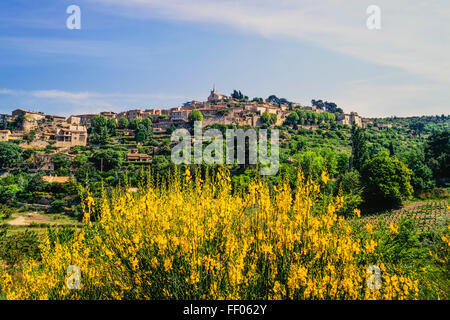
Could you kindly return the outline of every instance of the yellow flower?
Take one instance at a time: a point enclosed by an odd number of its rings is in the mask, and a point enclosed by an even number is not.
[[[328,184],[326,183],[330,180],[329,179],[328,175],[326,171],[323,171],[321,175],[321,178],[325,185],[326,184]]]
[[[390,231],[394,234],[397,234],[399,230],[399,226],[394,222],[391,222],[389,226]]]
[[[353,215],[356,217],[360,218],[361,214],[360,210],[356,208],[353,210]]]
[[[372,233],[374,228],[374,227],[371,223],[367,223],[365,226],[365,228],[368,233]]]
[[[377,243],[373,240],[371,238],[371,240],[367,242],[365,248],[366,250],[366,254],[367,252],[369,254],[374,252],[375,248],[377,245]]]
[[[185,178],[186,182],[188,182],[192,179],[191,178],[190,168],[186,166],[186,169],[183,175]]]
[[[164,269],[167,273],[168,272],[172,270],[172,260],[170,258],[166,258],[164,261]]]
[[[88,207],[90,207],[94,205],[95,205],[95,201],[94,201],[93,197],[90,196],[86,198],[86,200]]]

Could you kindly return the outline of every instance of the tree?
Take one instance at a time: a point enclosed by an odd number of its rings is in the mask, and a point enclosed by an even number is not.
[[[168,159],[168,158],[162,155],[156,155],[156,156],[152,158],[151,167],[155,173],[159,174],[161,176],[165,174],[170,167],[171,162]]]
[[[136,130],[135,136],[136,140],[136,142],[141,143],[145,142],[148,136],[148,130],[144,124],[142,123],[140,124],[139,124]]]
[[[107,119],[102,115],[98,115],[100,116],[94,116],[92,119],[92,123],[91,123],[94,130],[95,131],[99,131],[100,128],[108,126],[107,125]]]
[[[148,116],[142,121],[142,123],[145,127],[147,130],[148,134],[152,132],[152,130],[153,122],[152,117]]]
[[[362,202],[362,189],[363,191],[360,175],[357,170],[353,170],[343,174],[339,179],[338,183],[343,193],[344,201],[343,208],[339,212],[340,215],[343,215],[348,217],[353,215],[354,209],[359,208]]]
[[[412,172],[407,166],[396,157],[390,157],[385,155],[381,155],[367,161],[363,166],[361,170],[361,180],[364,186],[364,200],[368,206],[376,208],[383,208],[388,209],[402,205],[402,201],[408,198],[412,195],[413,189],[411,185],[411,180]]]
[[[27,186],[27,191],[32,192],[41,192],[45,190],[48,184],[43,180],[43,176],[46,174],[42,172],[39,172],[32,176]]]
[[[268,112],[264,112],[261,116],[261,120],[263,124],[270,124],[270,119],[271,117],[269,113]]]
[[[412,170],[412,174],[411,183],[416,194],[421,194],[419,193],[425,190],[434,188],[435,184],[433,177],[433,173],[431,169],[427,166],[425,158],[425,153],[423,148],[418,147],[402,154],[401,155],[401,160],[404,161],[408,168]]]
[[[133,120],[129,122],[129,124],[128,128],[132,130],[136,130],[138,127],[138,125],[142,122],[138,119],[133,119]]]
[[[294,125],[298,123],[300,118],[297,112],[293,112],[289,114],[286,120],[286,124],[290,125]]]
[[[88,163],[88,157],[84,154],[79,154],[74,158],[72,163],[75,168],[79,168]]]
[[[12,216],[12,215],[14,212],[13,208],[10,207],[6,205],[2,204],[0,204],[0,220],[7,219]]]
[[[362,166],[368,157],[368,151],[365,133],[362,129],[358,127],[354,124],[352,128],[352,167],[360,172]]]
[[[246,96],[239,90],[240,91],[234,90],[232,94],[231,93],[231,98],[236,99],[234,100],[247,101],[249,99],[248,96]]]
[[[436,131],[429,137],[425,146],[425,154],[426,160],[429,166],[433,171],[434,177],[437,179],[446,178],[450,178],[450,130],[447,130],[441,131]]]
[[[292,106],[293,103],[284,98],[279,98],[275,95],[270,95],[266,100],[266,101],[274,104],[281,105]]]
[[[311,102],[313,107],[314,106],[317,107],[319,109],[324,110],[325,108],[324,102],[321,100],[314,100],[314,98]]]
[[[346,173],[349,169],[349,156],[345,153],[339,153],[337,157],[337,170],[340,175],[342,175]]]
[[[420,138],[420,136],[423,131],[425,127],[425,125],[422,121],[418,120],[420,121],[416,121],[411,124],[410,125],[410,129],[414,131],[414,135],[416,136],[417,134]]]
[[[192,126],[196,121],[202,121],[203,119],[203,114],[199,111],[196,109],[195,109],[191,111],[188,118]]]
[[[104,150],[99,150],[95,152],[91,159],[91,160],[94,164],[98,170],[108,171],[111,170],[116,170],[120,168],[122,163],[122,154],[119,152],[112,149],[102,149]]]
[[[7,142],[0,142],[0,168],[10,168],[19,165],[22,160],[21,154],[22,150],[19,146],[13,143]]]
[[[64,212],[65,208],[67,205],[67,201],[63,200],[55,199],[51,204],[49,210],[50,213],[59,213]]]
[[[62,154],[59,153],[52,157],[52,161],[54,165],[55,170],[64,169],[68,169],[71,164],[71,160],[67,157]]]
[[[109,136],[116,136],[117,123],[115,119],[109,119],[107,120],[107,124],[108,132]]]
[[[129,125],[129,122],[127,118],[123,117],[119,119],[118,124],[119,129],[127,129]]]
[[[101,144],[106,144],[108,141],[109,136],[108,123],[107,119],[102,115],[100,115],[92,118],[92,126],[91,130],[90,140],[92,143]]]

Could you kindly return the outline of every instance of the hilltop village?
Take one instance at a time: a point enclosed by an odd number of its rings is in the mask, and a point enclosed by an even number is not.
[[[271,125],[282,125],[286,122],[290,113],[294,110],[299,109],[311,112],[318,115],[302,126],[309,129],[315,129],[325,117],[319,117],[326,111],[316,106],[304,107],[299,104],[291,103],[282,103],[260,99],[249,100],[245,97],[238,99],[221,94],[214,88],[205,102],[191,101],[179,107],[168,109],[138,109],[117,113],[110,111],[104,111],[97,114],[88,114],[72,115],[67,118],[56,115],[52,115],[20,109],[14,110],[11,115],[4,114],[0,115],[0,141],[16,141],[21,140],[20,144],[21,148],[41,148],[49,145],[62,149],[68,149],[74,146],[86,146],[89,142],[89,130],[95,117],[102,116],[107,120],[116,122],[118,134],[125,136],[133,136],[136,131],[119,125],[120,119],[127,119],[128,123],[136,119],[141,120],[150,117],[152,124],[152,134],[164,134],[171,128],[189,127],[189,120],[191,112],[195,109],[203,115],[203,126],[216,124],[257,127],[264,124],[265,114],[270,120]],[[349,114],[341,113],[333,116],[337,124],[347,125],[351,126],[355,124],[360,127],[365,127],[371,120],[361,118],[357,113],[353,112]]]

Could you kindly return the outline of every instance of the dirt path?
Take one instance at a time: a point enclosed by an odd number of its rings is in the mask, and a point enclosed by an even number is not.
[[[30,213],[26,215],[13,215],[14,219],[7,222],[5,223],[11,226],[28,226],[33,223],[46,223],[51,224],[50,220],[49,222],[49,217],[35,213]]]

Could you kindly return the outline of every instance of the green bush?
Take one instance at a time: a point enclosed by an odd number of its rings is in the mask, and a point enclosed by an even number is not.
[[[361,171],[361,178],[364,188],[364,199],[367,205],[374,208],[393,208],[401,205],[403,200],[405,200],[411,196],[413,191],[411,184],[411,177],[412,173],[403,162],[401,162],[398,158],[381,155],[365,162]]]
[[[37,234],[33,231],[25,230],[26,231],[13,234],[7,236],[5,232],[0,239],[0,258],[6,263],[8,267],[13,268],[17,267],[23,261],[28,258],[36,259],[40,258],[39,242]]]
[[[48,211],[52,213],[59,213],[64,211],[64,209],[67,205],[67,201],[63,200],[54,200],[51,204],[49,209]]]
[[[0,204],[0,220],[7,219],[12,216],[13,212],[14,214],[14,209],[6,205],[2,204]]]

